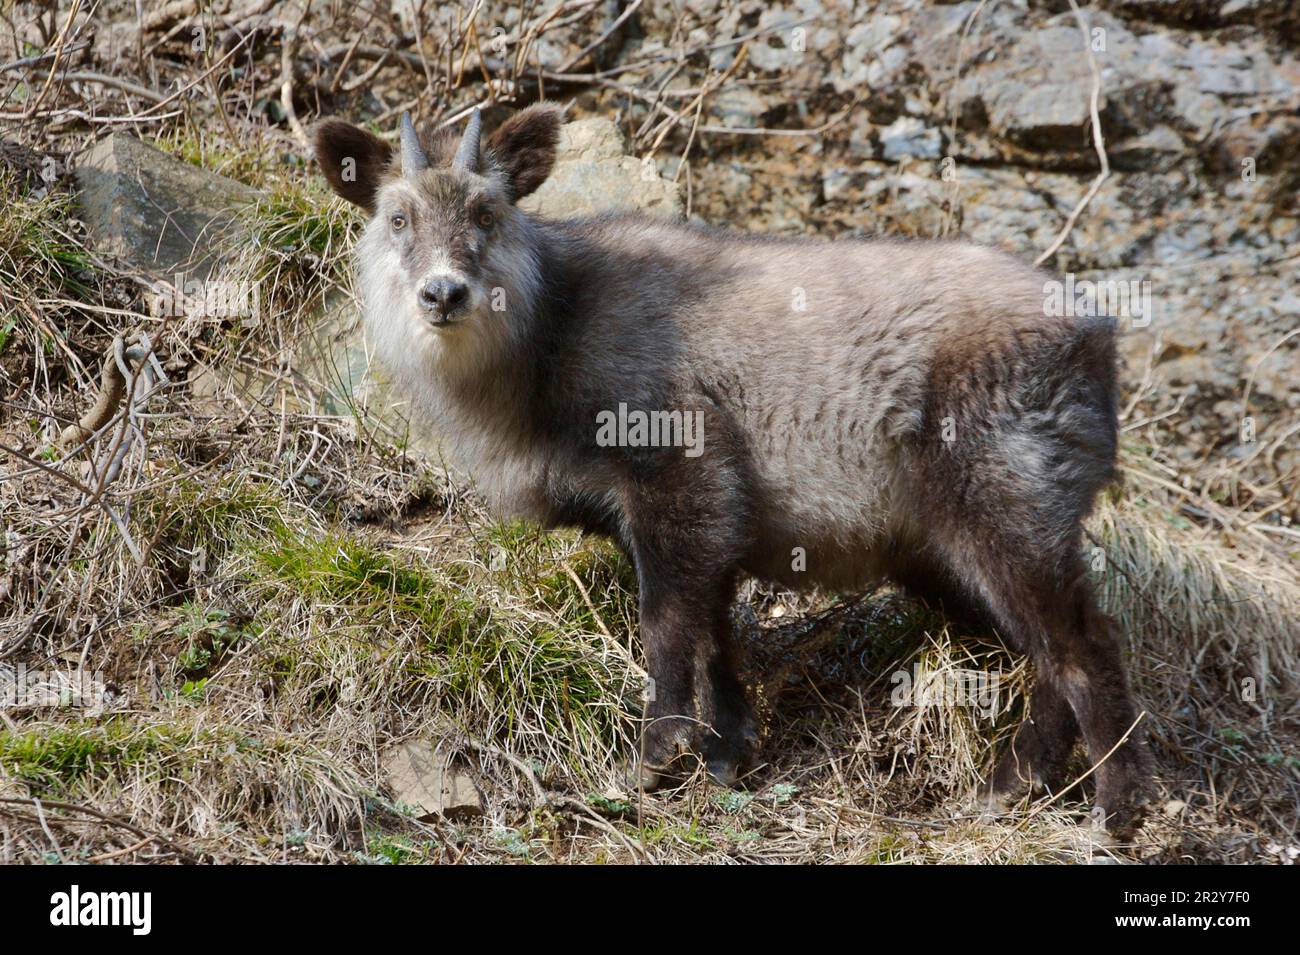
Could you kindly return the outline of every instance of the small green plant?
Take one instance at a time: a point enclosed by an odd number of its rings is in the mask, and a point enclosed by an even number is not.
[[[904,838],[894,834],[886,834],[881,836],[873,847],[869,847],[866,855],[858,861],[864,864],[891,864],[907,857],[908,852],[914,847]]]
[[[512,828],[504,828],[494,832],[494,841],[511,856],[529,861],[533,856],[536,846],[535,842],[528,839],[520,830]]]
[[[181,697],[192,702],[201,702],[206,696],[206,690],[208,682],[208,678],[203,678],[198,680],[188,680],[183,683],[180,692]]]
[[[754,829],[738,829],[733,827],[725,826],[720,829],[721,836],[731,843],[738,845],[749,843],[757,842],[762,839],[762,834],[758,831]]]
[[[368,854],[358,854],[358,860],[368,864],[387,865],[407,865],[427,861],[439,845],[433,841],[416,843],[404,836],[380,833],[375,833],[370,835],[367,841]]]
[[[743,812],[749,805],[754,798],[752,794],[742,792],[734,790],[725,790],[714,793],[712,803],[727,814],[737,814]]]
[[[217,667],[225,656],[247,637],[246,625],[235,620],[229,612],[221,608],[207,607],[186,603],[180,609],[181,617],[175,631],[187,641],[177,660],[178,669],[189,678],[181,691],[185,697],[202,698],[208,675]]]
[[[1300,756],[1278,753],[1268,753],[1260,756],[1261,761],[1271,766],[1281,767],[1289,769],[1300,769]]]
[[[773,806],[783,806],[789,804],[798,793],[800,788],[795,785],[788,783],[777,783],[770,788],[769,793]]]
[[[621,816],[631,811],[632,805],[629,801],[610,797],[595,793],[589,793],[586,798],[588,804],[603,814],[611,816]]]

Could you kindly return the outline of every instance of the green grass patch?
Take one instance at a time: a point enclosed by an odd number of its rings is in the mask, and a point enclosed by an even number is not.
[[[233,246],[227,249],[231,259],[227,278],[251,283],[262,290],[261,306],[272,314],[299,313],[319,308],[330,293],[350,288],[352,268],[351,253],[362,221],[358,214],[320,188],[311,187],[296,181],[281,180],[274,183],[259,199],[241,210],[241,227],[231,233]]]
[[[92,264],[86,250],[73,236],[74,201],[70,193],[55,190],[39,197],[27,189],[14,171],[0,165],[0,269],[0,323],[6,344],[34,300],[68,297],[86,302],[94,297]],[[49,351],[52,344],[47,341],[43,343]]]
[[[523,740],[603,758],[627,743],[627,722],[638,685],[627,650],[585,625],[591,614],[582,600],[567,600],[557,609],[544,589],[531,590],[515,580],[499,581],[491,571],[470,572],[468,563],[427,564],[399,552],[388,552],[356,536],[336,530],[320,536],[283,529],[254,546],[251,582],[274,586],[281,606],[291,604],[295,617],[281,622],[280,630],[297,635],[292,642],[281,639],[267,657],[276,660],[285,691],[315,685],[320,705],[333,706],[340,696],[319,684],[339,685],[352,680],[357,697],[369,699],[374,694],[433,700],[443,713],[481,739],[510,743]],[[570,554],[588,576],[587,586],[603,601],[611,599],[592,568],[615,569],[607,554],[587,561]],[[253,602],[277,601],[270,591]]]
[[[190,726],[160,722],[137,725],[124,715],[99,722],[84,722],[33,727],[16,732],[0,731],[0,762],[6,771],[41,788],[57,792],[69,790],[86,776],[123,778],[134,769],[151,774],[164,772],[181,774],[208,760],[266,751],[264,745],[232,729],[196,729]]]
[[[264,188],[273,182],[280,165],[276,161],[273,153],[261,149],[231,148],[213,137],[200,133],[191,124],[183,124],[174,127],[170,132],[157,139],[155,143],[160,149],[193,166],[231,178],[256,188]]]

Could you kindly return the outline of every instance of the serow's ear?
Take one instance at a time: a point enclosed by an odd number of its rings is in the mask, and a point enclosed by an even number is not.
[[[373,214],[377,192],[381,178],[392,156],[392,147],[368,131],[342,121],[330,119],[320,122],[313,131],[315,157],[333,190],[343,198],[359,206],[369,214]]]
[[[532,193],[543,184],[550,174],[555,161],[562,111],[558,106],[548,103],[538,103],[518,112],[496,129],[487,142],[487,151],[491,164],[503,173],[511,201],[516,201]]]

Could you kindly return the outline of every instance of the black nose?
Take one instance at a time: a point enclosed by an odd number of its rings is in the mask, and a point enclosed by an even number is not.
[[[463,305],[468,296],[468,287],[463,283],[442,279],[428,281],[420,290],[418,295],[421,306],[439,318],[444,319]]]

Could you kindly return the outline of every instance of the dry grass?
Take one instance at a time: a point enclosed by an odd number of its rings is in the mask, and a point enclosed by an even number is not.
[[[1159,815],[1131,849],[1098,849],[1076,798],[990,823],[969,813],[964,799],[989,765],[994,743],[1020,718],[1028,675],[1022,662],[995,643],[958,637],[930,614],[888,593],[832,610],[809,632],[806,601],[755,591],[744,632],[765,682],[768,763],[734,792],[693,783],[676,794],[645,796],[620,790],[620,764],[632,753],[640,683],[630,574],[620,555],[598,542],[493,523],[437,469],[367,443],[341,424],[263,409],[241,420],[247,433],[219,467],[220,481],[194,474],[199,438],[185,418],[159,420],[151,433],[152,466],[130,490],[132,529],[151,541],[145,566],[136,565],[110,521],[86,511],[76,532],[56,518],[77,501],[43,470],[3,485],[12,581],[3,652],[31,667],[65,667],[83,657],[113,688],[98,712],[48,708],[14,711],[0,741],[4,794],[98,809],[156,836],[130,858],[353,861],[1083,861],[1102,851],[1127,859],[1268,860],[1268,845],[1293,845],[1296,787],[1294,619],[1300,589],[1294,580],[1173,524],[1155,500],[1117,499],[1104,508],[1093,525],[1110,558],[1100,575],[1106,599],[1129,633],[1140,694],[1149,706],[1166,795],[1187,805],[1174,816]],[[474,822],[420,824],[386,794],[381,755],[394,742],[434,736],[474,766],[487,796],[488,815]],[[45,808],[44,826],[29,802],[0,804],[3,857],[16,860],[99,858],[139,843],[132,831],[71,811]],[[941,691],[974,674],[998,674],[997,695],[973,707],[939,693],[922,705],[895,706],[898,672]],[[331,438],[304,472],[293,455],[274,455],[282,425],[288,434],[310,426]],[[1262,689],[1254,704],[1237,691],[1247,675]],[[236,422],[207,421],[205,442]],[[35,622],[34,633],[15,655],[22,625]],[[39,614],[37,578],[53,596]],[[54,511],[25,506],[46,494]]]

